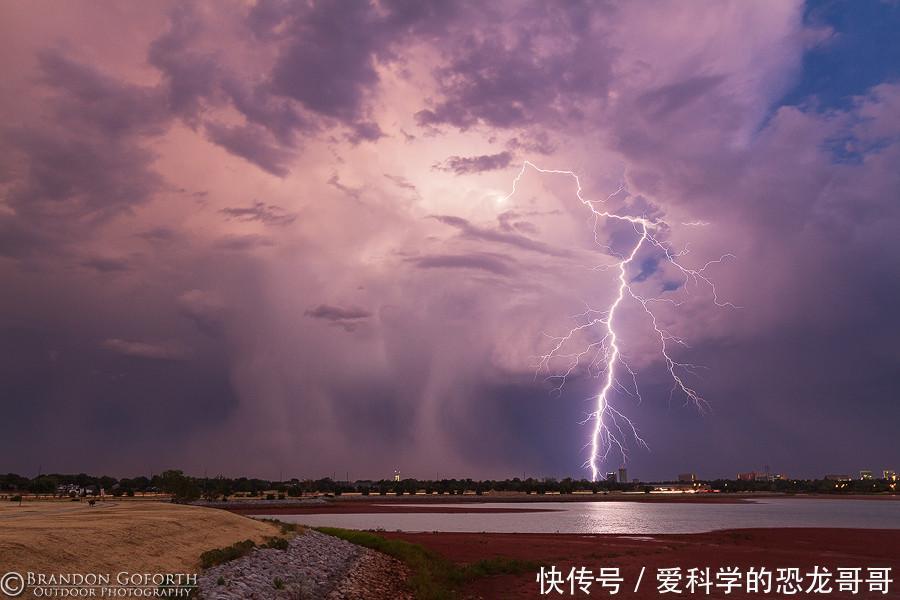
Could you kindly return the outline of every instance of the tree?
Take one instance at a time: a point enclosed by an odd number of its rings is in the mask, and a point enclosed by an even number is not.
[[[47,476],[39,476],[32,480],[28,487],[31,492],[35,494],[51,494],[55,493],[57,485],[57,479]]]
[[[165,492],[172,494],[174,502],[188,502],[200,498],[201,490],[194,479],[184,475],[182,471],[178,470],[169,470],[162,473],[160,477],[161,483],[161,489]]]
[[[206,483],[206,490],[204,493],[204,497],[210,501],[214,501],[221,496],[222,501],[227,501],[228,496],[232,495],[232,484],[231,480],[227,479],[224,476],[220,475]]]
[[[107,476],[103,476],[97,479],[97,485],[105,490],[110,490],[118,481],[117,479]]]
[[[13,473],[9,473],[5,475],[0,475],[0,490],[22,490],[27,488],[30,482],[28,478]]]

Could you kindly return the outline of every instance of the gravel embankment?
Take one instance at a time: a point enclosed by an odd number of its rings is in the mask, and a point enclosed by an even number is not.
[[[390,598],[406,599],[413,597],[405,590],[404,583],[408,574],[407,569],[397,560],[382,554],[312,530],[307,530],[292,539],[287,550],[270,549],[255,549],[248,555],[204,571],[198,582],[200,597],[206,600],[350,600],[360,600]]]

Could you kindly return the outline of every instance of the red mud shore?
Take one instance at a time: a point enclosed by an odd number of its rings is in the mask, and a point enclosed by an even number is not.
[[[586,567],[596,573],[600,567],[618,567],[625,581],[616,598],[644,599],[704,597],[709,598],[786,598],[791,596],[758,593],[750,594],[734,591],[726,596],[714,588],[709,595],[659,594],[655,576],[657,568],[680,567],[685,574],[692,567],[703,568],[738,567],[743,571],[750,567],[765,567],[774,573],[778,568],[799,567],[805,573],[817,565],[834,571],[838,567],[868,567],[892,567],[891,594],[869,594],[864,584],[856,596],[846,592],[825,594],[797,594],[795,598],[900,598],[900,530],[809,529],[757,529],[727,530],[699,534],[659,535],[645,536],[557,534],[382,533],[387,537],[420,544],[457,563],[470,563],[484,558],[502,557],[533,561],[540,564],[555,565],[566,574],[571,567]],[[479,579],[465,590],[468,598],[582,598],[611,597],[596,583],[588,596],[576,589],[575,595],[539,596],[535,572],[519,575],[505,575]],[[643,566],[647,568],[639,591],[634,594],[633,587]]]

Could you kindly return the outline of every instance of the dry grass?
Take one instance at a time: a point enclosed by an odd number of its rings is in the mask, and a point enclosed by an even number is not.
[[[12,502],[0,503],[0,563],[5,571],[29,571],[49,573],[71,572],[116,573],[120,571],[139,572],[198,572],[200,553],[248,539],[260,542],[280,532],[276,526],[220,510],[148,501],[126,501],[117,500],[99,503],[93,508],[85,502],[27,502],[22,506]]]

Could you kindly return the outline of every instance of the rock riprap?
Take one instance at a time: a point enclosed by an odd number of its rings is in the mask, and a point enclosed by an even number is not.
[[[205,570],[198,579],[199,596],[206,600],[360,600],[390,598],[406,599],[413,597],[404,589],[408,571],[398,560],[377,552],[313,530],[305,530],[290,541],[286,550],[270,548],[256,548],[245,556]]]

